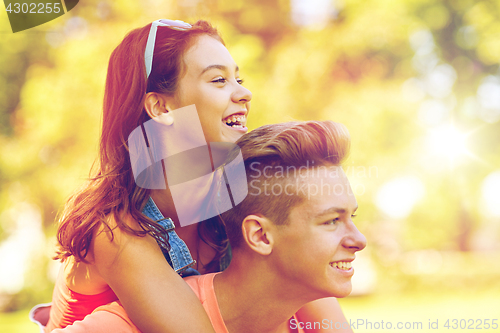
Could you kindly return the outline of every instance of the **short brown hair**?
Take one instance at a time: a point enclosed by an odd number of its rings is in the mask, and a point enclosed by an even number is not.
[[[296,178],[288,173],[281,177],[265,177],[265,168],[299,168],[303,169],[327,165],[340,165],[347,157],[350,147],[350,138],[347,128],[342,124],[331,121],[307,121],[305,122],[290,122],[263,126],[246,134],[236,142],[240,149],[243,157],[247,178],[249,193],[243,201],[230,210],[220,215],[226,227],[226,231],[232,248],[239,247],[242,239],[241,224],[246,216],[254,214],[264,216],[272,220],[277,225],[286,224],[291,208],[301,203],[305,198],[297,194],[289,195],[259,195],[251,194],[250,188],[262,188],[264,177],[269,185],[279,184],[283,186],[292,182]]]

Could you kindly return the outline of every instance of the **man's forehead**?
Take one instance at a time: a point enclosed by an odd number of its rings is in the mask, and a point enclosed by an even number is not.
[[[316,215],[322,211],[334,211],[343,212],[355,210],[357,203],[353,194],[348,180],[341,166],[330,165],[324,167],[320,166],[301,171],[300,175],[296,176],[296,188],[297,194],[303,197],[303,201],[297,208],[296,213],[305,214],[308,218]]]
[[[308,181],[312,182],[323,179],[327,178],[331,180],[331,181],[348,182],[347,177],[341,166],[337,165],[322,165],[310,167],[306,169],[299,170],[299,178],[303,179],[304,181]]]

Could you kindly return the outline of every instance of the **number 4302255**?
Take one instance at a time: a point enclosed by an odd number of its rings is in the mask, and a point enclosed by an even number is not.
[[[17,14],[21,12],[25,14],[29,13],[32,14],[41,14],[60,13],[62,9],[60,3],[13,3],[15,4],[9,3],[6,9],[7,13],[13,13]]]

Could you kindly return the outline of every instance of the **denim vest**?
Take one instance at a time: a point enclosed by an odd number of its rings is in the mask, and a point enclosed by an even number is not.
[[[159,224],[167,230],[168,240],[171,249],[168,251],[162,248],[162,251],[167,261],[177,273],[184,277],[191,275],[199,275],[200,273],[192,267],[196,262],[192,257],[186,244],[175,232],[175,226],[172,220],[164,217],[154,202],[150,196],[142,212],[142,213]],[[220,271],[224,270],[229,265],[231,258],[231,250],[229,248],[227,253],[220,259]]]

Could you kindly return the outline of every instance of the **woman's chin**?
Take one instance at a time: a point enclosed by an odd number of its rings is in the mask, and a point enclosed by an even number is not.
[[[245,128],[237,128],[239,129],[228,128],[224,130],[221,136],[222,141],[225,142],[229,142],[234,143],[239,139],[247,132],[248,132],[248,130],[245,126]]]

